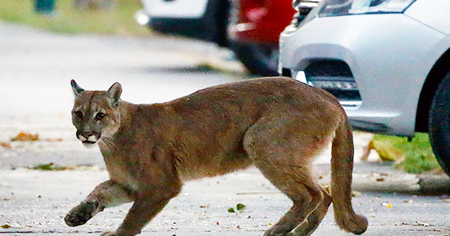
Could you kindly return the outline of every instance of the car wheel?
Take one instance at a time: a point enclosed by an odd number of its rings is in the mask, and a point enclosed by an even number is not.
[[[229,6],[228,19],[226,33],[227,31],[228,44],[229,48],[233,51],[236,57],[246,68],[249,72],[255,75],[268,76],[279,75],[278,70],[278,60],[279,52],[278,47],[276,47],[254,43],[245,43],[234,40],[229,36],[230,32],[228,28],[233,25],[237,25],[238,21],[238,16],[240,11],[239,0],[228,0]]]
[[[260,44],[242,43],[236,42],[232,42],[231,47],[232,51],[234,52],[237,58],[247,69],[251,73],[256,75],[267,76],[279,75],[278,70],[278,57],[279,53],[278,48]]]
[[[429,128],[429,133],[431,145],[434,153],[439,163],[449,176],[450,174],[450,72],[446,74],[446,75],[440,83],[433,97],[430,109],[428,122]]]

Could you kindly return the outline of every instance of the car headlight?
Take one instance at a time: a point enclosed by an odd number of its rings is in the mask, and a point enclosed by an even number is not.
[[[294,9],[298,10],[302,8],[313,8],[317,6],[319,4],[320,0],[293,0],[292,5]]]
[[[319,12],[319,17],[340,16],[345,15],[366,14],[389,13],[401,13],[405,11],[415,0],[324,0],[322,7]]]

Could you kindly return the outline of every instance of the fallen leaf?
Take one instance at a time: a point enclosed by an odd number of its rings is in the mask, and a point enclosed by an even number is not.
[[[0,146],[4,148],[8,148],[6,149],[12,148],[11,144],[8,142],[0,142]]]
[[[228,211],[230,213],[235,213],[235,212],[234,208],[229,208]]]
[[[362,195],[362,193],[358,191],[352,191],[352,197],[358,197]]]
[[[3,224],[5,225],[1,225],[0,227],[4,229],[5,229],[11,228],[11,226],[7,224]]]
[[[243,212],[246,207],[244,204],[240,203],[238,203],[236,207],[237,211],[242,212]]]
[[[48,138],[46,139],[45,140],[45,141],[50,142],[60,142],[64,140],[61,138]]]
[[[37,134],[33,134],[27,133],[22,131],[15,137],[10,140],[13,141],[35,141],[39,140],[39,135]]]

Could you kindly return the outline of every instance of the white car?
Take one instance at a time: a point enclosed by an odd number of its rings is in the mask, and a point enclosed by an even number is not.
[[[450,17],[450,0],[322,0],[302,22],[295,21],[283,31],[280,37],[279,71],[284,75],[294,77],[306,83],[326,89],[337,97],[345,109],[355,129],[412,137],[415,132],[429,132],[433,149],[442,167],[450,175]],[[297,0],[294,5],[301,3]]]

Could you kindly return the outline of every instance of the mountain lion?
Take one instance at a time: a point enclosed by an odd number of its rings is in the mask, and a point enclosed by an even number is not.
[[[87,148],[98,143],[111,179],[95,187],[85,200],[71,210],[64,219],[68,226],[82,225],[105,208],[130,202],[134,202],[125,219],[115,232],[108,232],[103,235],[138,235],[144,226],[163,209],[170,199],[180,193],[184,181],[225,174],[254,165],[275,186],[293,201],[293,206],[278,222],[266,231],[264,235],[309,235],[316,229],[328,210],[329,205],[333,202],[336,222],[344,230],[357,234],[365,232],[368,223],[365,217],[354,212],[351,202],[351,188],[353,161],[353,139],[347,116],[337,100],[324,90],[306,85],[289,78],[276,77],[252,80],[210,87],[173,101],[159,104],[137,105],[120,100],[122,86],[117,82],[106,91],[84,91],[75,81],[71,81],[75,99],[72,115],[77,137]],[[320,186],[311,174],[311,162],[331,141],[332,145],[331,167],[332,171],[331,193]]]

